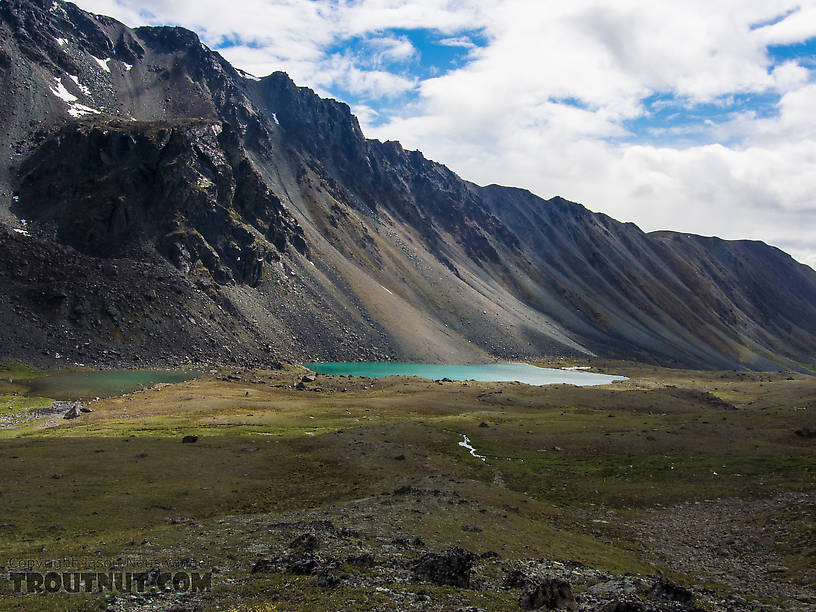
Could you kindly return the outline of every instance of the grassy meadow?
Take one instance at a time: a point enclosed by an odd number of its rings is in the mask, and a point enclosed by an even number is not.
[[[665,574],[680,582],[701,581],[719,589],[717,581],[662,563],[630,526],[678,503],[731,498],[751,500],[816,489],[816,441],[795,435],[797,428],[816,425],[816,377],[793,373],[708,372],[672,370],[636,364],[591,361],[594,370],[628,376],[630,380],[602,387],[530,386],[512,383],[442,383],[408,378],[368,379],[321,375],[303,391],[294,386],[306,370],[223,372],[89,404],[93,411],[71,421],[55,416],[27,420],[20,415],[50,403],[49,398],[28,397],[16,371],[0,371],[0,416],[8,419],[0,434],[0,565],[11,571],[19,560],[110,559],[144,569],[193,558],[202,567],[215,568],[212,591],[199,603],[206,609],[375,609],[391,600],[380,591],[346,583],[328,592],[307,576],[252,574],[254,560],[279,546],[282,537],[270,525],[328,519],[376,543],[403,534],[436,551],[456,543],[478,554],[492,550],[502,559],[540,558],[578,562],[607,573]],[[813,515],[782,507],[777,515],[751,519],[785,527],[774,539],[775,554],[784,561],[784,580],[812,588],[815,549],[797,543],[814,540]],[[110,603],[103,594],[18,595],[7,580],[0,580],[0,608],[7,610],[105,609]],[[518,609],[515,596],[477,587],[467,594],[472,605],[489,609]],[[428,597],[444,599],[453,587],[427,586]],[[466,435],[483,461],[458,445]],[[189,435],[199,436],[196,443],[181,443]],[[402,495],[400,489],[431,493]]]

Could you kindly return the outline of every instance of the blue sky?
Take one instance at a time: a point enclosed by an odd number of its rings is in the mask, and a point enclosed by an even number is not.
[[[559,194],[648,230],[671,229],[725,237],[761,239],[788,250],[801,261],[816,265],[816,123],[816,1],[732,0],[657,3],[644,0],[414,0],[255,0],[224,3],[217,0],[79,0],[82,7],[119,18],[130,25],[177,24],[196,30],[205,42],[237,66],[259,76],[284,69],[300,84],[350,104],[368,137],[399,140],[478,183],[505,183],[528,188],[545,197]]]

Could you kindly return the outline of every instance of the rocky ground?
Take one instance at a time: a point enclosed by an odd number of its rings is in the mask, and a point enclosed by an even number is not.
[[[815,590],[782,580],[767,559],[753,550],[729,555],[715,554],[705,545],[696,555],[691,547],[702,542],[721,544],[711,533],[721,528],[729,509],[754,518],[757,512],[813,500],[813,494],[788,496],[746,505],[730,499],[716,507],[692,504],[669,509],[649,520],[634,523],[647,550],[659,555],[669,567],[700,577],[701,582],[682,585],[662,575],[615,574],[594,569],[579,562],[539,558],[505,558],[494,550],[469,550],[456,546],[438,550],[413,533],[401,531],[399,517],[407,513],[444,514],[477,502],[460,496],[455,483],[428,480],[427,487],[406,487],[322,511],[285,514],[224,517],[217,523],[220,534],[234,543],[229,561],[216,570],[215,584],[226,574],[236,589],[256,582],[275,611],[300,608],[292,591],[311,592],[325,601],[314,609],[330,609],[325,600],[335,596],[338,610],[362,609],[350,593],[361,591],[378,595],[364,600],[371,610],[452,610],[471,611],[498,609],[633,612],[728,610],[816,610]],[[110,597],[107,610],[203,610],[212,607],[211,598],[157,592],[140,596]],[[707,581],[731,585],[712,589]],[[462,531],[482,529],[463,523]],[[200,568],[199,561],[190,558],[191,568]],[[723,539],[733,541],[734,533]]]
[[[816,543],[813,538],[815,526],[816,492],[796,492],[770,498],[754,500],[734,499],[717,499],[689,502],[666,509],[653,509],[648,520],[636,522],[633,526],[655,561],[666,564],[682,572],[705,577],[709,580],[731,585],[741,593],[768,598],[781,598],[813,606],[816,602],[816,594],[812,588],[780,578],[789,571],[777,549],[778,544],[808,553],[813,560]],[[799,534],[793,533],[789,525],[775,519],[775,515],[785,510],[793,510],[811,519],[811,531]],[[813,582],[813,567],[803,576],[803,583]]]
[[[139,262],[125,259],[113,260],[90,257],[64,245],[0,228],[0,318],[1,358],[13,357],[31,363],[65,367],[80,364],[126,367],[196,363],[237,362],[269,363],[272,359],[264,351],[264,345],[239,318],[223,320],[215,314],[220,308],[163,261]],[[197,313],[197,319],[190,315],[191,306]]]

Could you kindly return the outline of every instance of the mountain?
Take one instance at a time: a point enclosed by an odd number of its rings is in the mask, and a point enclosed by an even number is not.
[[[129,28],[109,17],[93,15],[62,1],[4,0],[0,3],[0,252],[0,346],[4,355],[46,363],[141,364],[182,362],[264,364],[277,360],[348,360],[360,358],[466,362],[495,358],[524,359],[545,355],[614,357],[707,368],[811,368],[816,350],[816,272],[769,245],[666,232],[648,233],[558,197],[546,201],[527,191],[493,185],[481,188],[398,143],[367,140],[346,104],[321,98],[280,71],[260,79],[236,69],[186,29],[170,27]]]

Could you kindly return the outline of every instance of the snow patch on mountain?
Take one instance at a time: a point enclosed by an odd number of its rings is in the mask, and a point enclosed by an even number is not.
[[[91,57],[95,60],[104,71],[109,73],[111,72],[107,62],[109,62],[111,58],[100,59],[92,55]]]
[[[55,85],[50,88],[51,93],[60,99],[68,105],[67,111],[73,118],[78,118],[88,114],[101,114],[101,111],[78,102],[78,97],[67,90],[63,84],[60,77],[55,77]],[[68,75],[82,91],[86,95],[90,96],[90,90],[85,86],[80,84],[77,76],[72,75]]]
[[[78,76],[74,75],[68,75],[74,82],[81,92],[86,96],[91,97],[91,91],[87,86],[80,83]]]
[[[88,114],[101,114],[101,111],[98,110],[79,103],[74,103],[69,106],[67,111],[72,117],[77,118],[81,117]]]
[[[258,77],[252,74],[240,69],[237,69],[240,75],[244,78],[255,81],[260,81],[262,80]]]
[[[52,94],[61,99],[65,102],[70,104],[70,103],[74,102],[79,99],[67,90],[63,84],[60,77],[55,77],[56,86],[52,87],[51,90]]]

